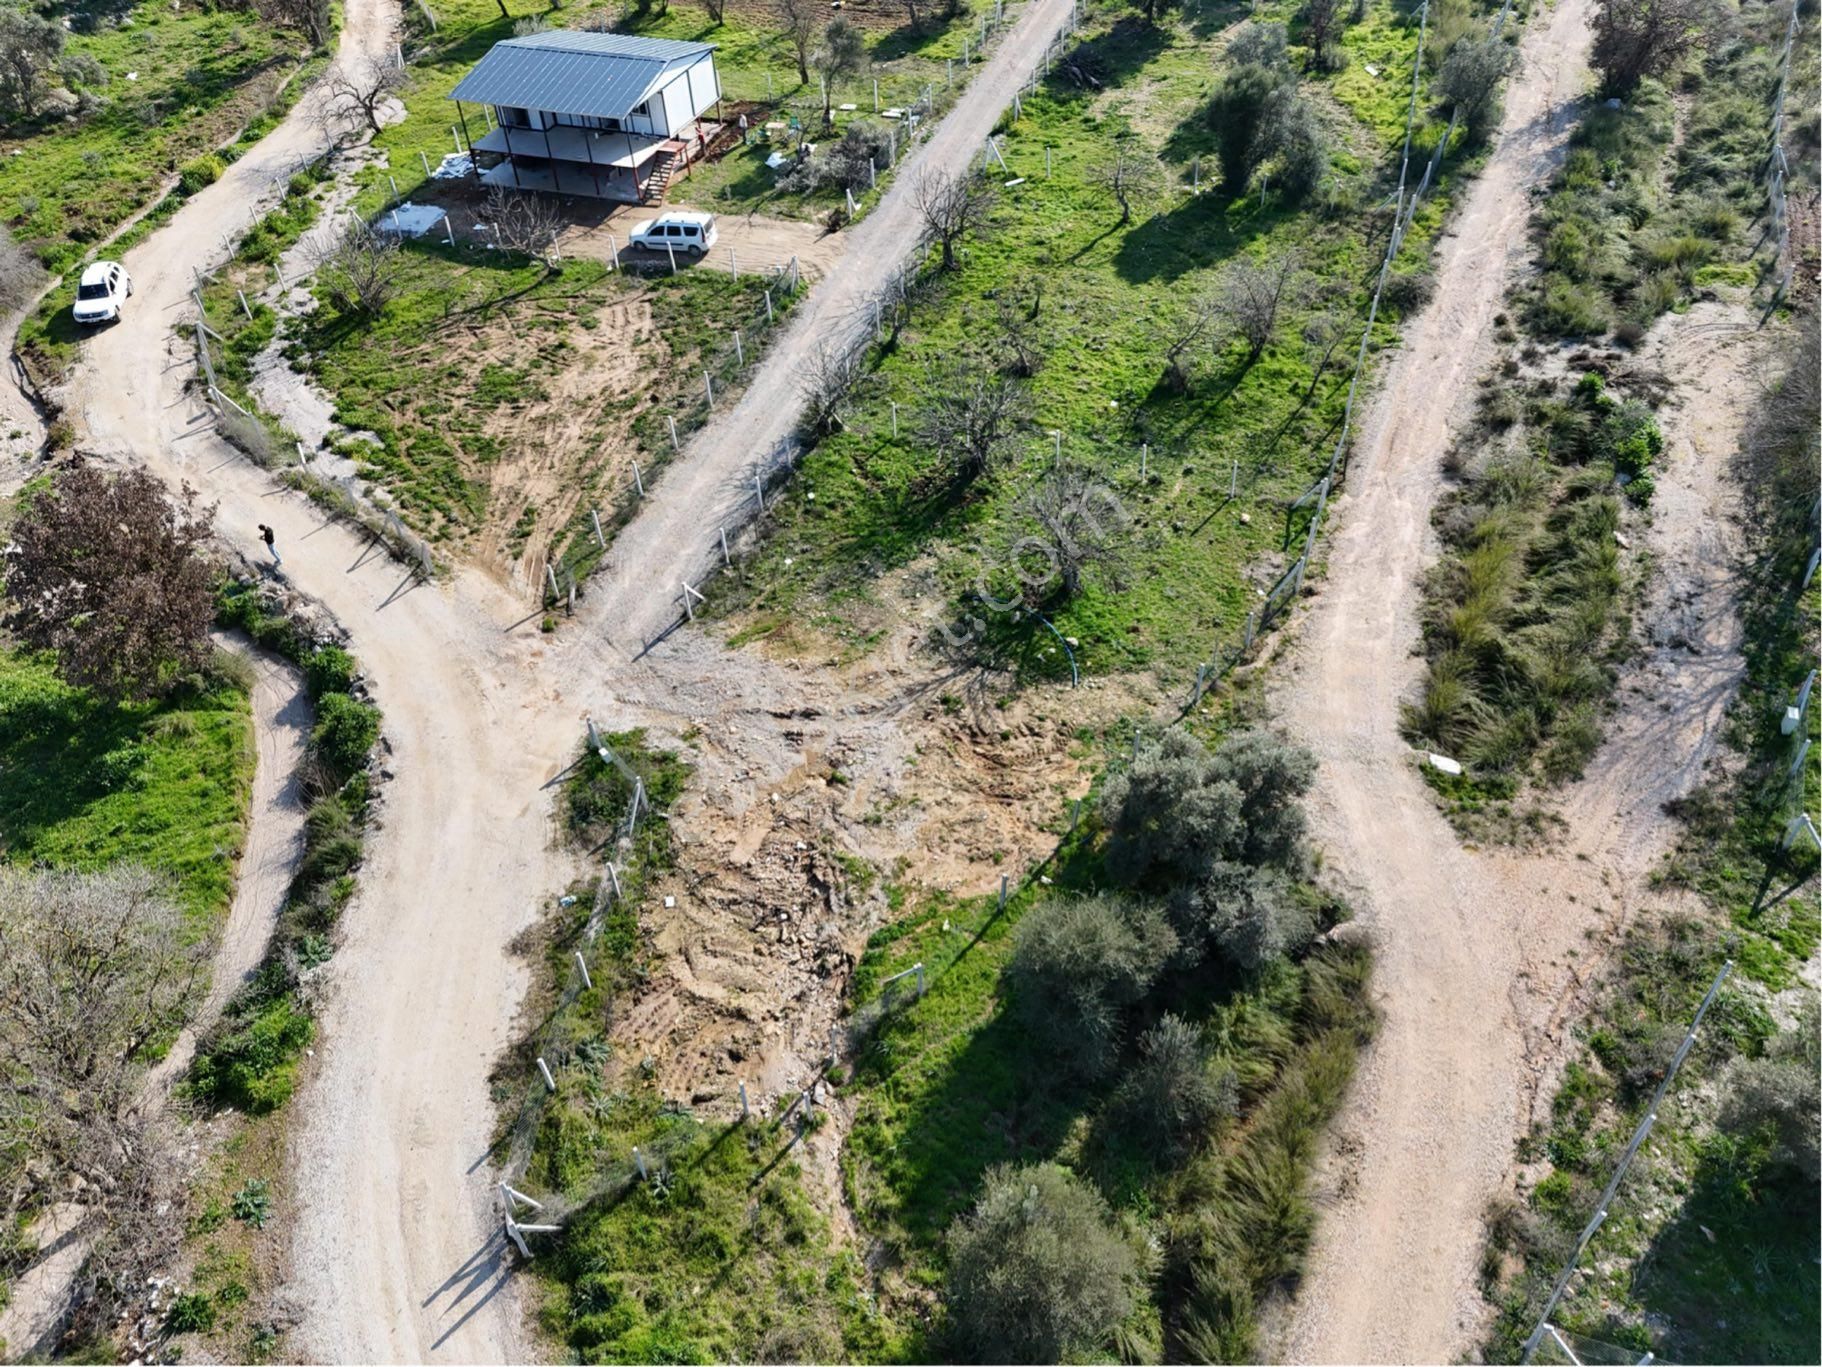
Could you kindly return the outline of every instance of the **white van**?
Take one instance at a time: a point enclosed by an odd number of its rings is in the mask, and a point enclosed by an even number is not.
[[[717,239],[715,216],[711,213],[673,209],[662,214],[658,218],[636,225],[630,235],[630,245],[662,253],[676,252],[696,256],[703,255],[713,247]]]

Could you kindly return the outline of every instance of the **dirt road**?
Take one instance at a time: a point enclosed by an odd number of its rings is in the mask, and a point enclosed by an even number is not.
[[[1710,306],[1662,321],[1647,350],[1689,399],[1665,415],[1672,456],[1650,534],[1660,587],[1652,597],[1649,634],[1679,616],[1699,624],[1633,670],[1608,744],[1560,805],[1571,832],[1563,847],[1541,856],[1465,850],[1435,807],[1398,732],[1399,707],[1418,679],[1418,582],[1435,553],[1429,524],[1452,422],[1469,412],[1512,266],[1523,259],[1530,191],[1545,184],[1586,84],[1591,0],[1563,0],[1528,29],[1499,144],[1441,248],[1435,302],[1411,324],[1362,431],[1320,595],[1305,621],[1278,707],[1321,759],[1315,827],[1332,865],[1344,871],[1377,951],[1375,991],[1384,1019],[1337,1125],[1319,1187],[1327,1208],[1280,1353],[1283,1360],[1313,1362],[1452,1361],[1471,1351],[1483,1321],[1477,1267],[1485,1208],[1505,1188],[1514,1148],[1554,1066],[1567,1013],[1597,966],[1600,950],[1647,899],[1643,876],[1669,833],[1658,804],[1692,785],[1711,755],[1740,670],[1731,589],[1735,545],[1727,519],[1724,468],[1741,432],[1753,353],[1736,312]]]
[[[842,269],[828,276],[798,308],[737,403],[703,428],[643,504],[640,518],[622,531],[590,586],[589,619],[602,623],[635,648],[660,633],[681,615],[680,582],[697,582],[718,557],[717,527],[737,528],[751,516],[754,472],[771,472],[787,460],[801,409],[800,377],[821,343],[846,338],[869,325],[871,302],[921,244],[922,225],[915,194],[924,173],[965,168],[1024,78],[1040,63],[1045,49],[1070,18],[1073,0],[1032,0],[934,132],[900,167],[891,186],[870,214],[848,231]]]
[[[257,760],[233,902],[213,959],[210,991],[193,1022],[145,1079],[139,1104],[160,1105],[193,1056],[196,1038],[206,1031],[262,959],[302,850],[304,811],[299,795],[298,769],[309,729],[309,709],[300,674],[285,661],[242,641],[224,643],[246,655],[254,671],[251,710]],[[32,1234],[50,1253],[14,1281],[9,1302],[0,1308],[0,1346],[13,1355],[51,1351],[74,1280],[92,1242],[82,1230],[79,1206],[55,1206]]]
[[[793,682],[746,660],[737,671],[705,667],[686,642],[635,662],[674,582],[695,566],[708,521],[702,496],[780,446],[795,407],[791,375],[814,330],[853,312],[913,241],[912,168],[854,235],[847,263],[801,304],[797,324],[744,403],[691,447],[649,512],[624,533],[638,550],[591,590],[592,612],[612,628],[547,644],[518,604],[482,576],[462,572],[452,584],[421,587],[376,548],[255,468],[216,437],[206,411],[185,388],[194,364],[181,334],[192,270],[215,263],[319,144],[308,94],[284,123],[126,258],[139,290],[122,323],[90,340],[65,400],[83,449],[193,484],[217,504],[220,535],[250,544],[258,521],[274,526],[287,574],[343,623],[384,707],[389,781],[355,901],[348,909],[321,1019],[324,1048],[296,1103],[294,1157],[302,1201],[293,1218],[290,1357],[329,1361],[514,1361],[525,1357],[518,1308],[492,1209],[486,1158],[494,1120],[486,1074],[514,1034],[526,974],[508,946],[574,870],[551,838],[547,784],[573,752],[585,710],[613,723],[647,704],[696,716],[720,706],[741,716],[738,764],[761,778],[800,762],[772,715],[738,713],[743,695],[789,699]],[[1066,0],[1036,0],[916,161],[964,165],[1005,100],[1070,12]],[[387,53],[397,9],[386,0],[350,0],[343,33],[343,54]]]

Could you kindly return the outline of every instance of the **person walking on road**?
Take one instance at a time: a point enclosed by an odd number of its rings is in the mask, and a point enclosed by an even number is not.
[[[273,529],[265,524],[257,524],[262,539],[275,565],[282,565],[282,559],[275,545],[275,534]]]

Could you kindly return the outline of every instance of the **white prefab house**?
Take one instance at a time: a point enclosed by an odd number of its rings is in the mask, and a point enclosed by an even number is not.
[[[474,158],[476,175],[485,184],[650,204],[660,199],[673,171],[704,151],[719,126],[706,120],[722,98],[711,44],[602,33],[553,30],[498,42],[452,92]],[[489,131],[474,139],[466,104],[489,106]]]

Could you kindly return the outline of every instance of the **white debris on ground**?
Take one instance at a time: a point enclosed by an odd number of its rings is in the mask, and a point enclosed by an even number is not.
[[[464,152],[453,152],[444,155],[440,163],[430,174],[432,180],[458,180],[471,175],[471,154]]]
[[[442,207],[434,205],[418,205],[407,201],[376,215],[372,221],[373,229],[402,237],[419,238],[442,223],[446,211]]]

